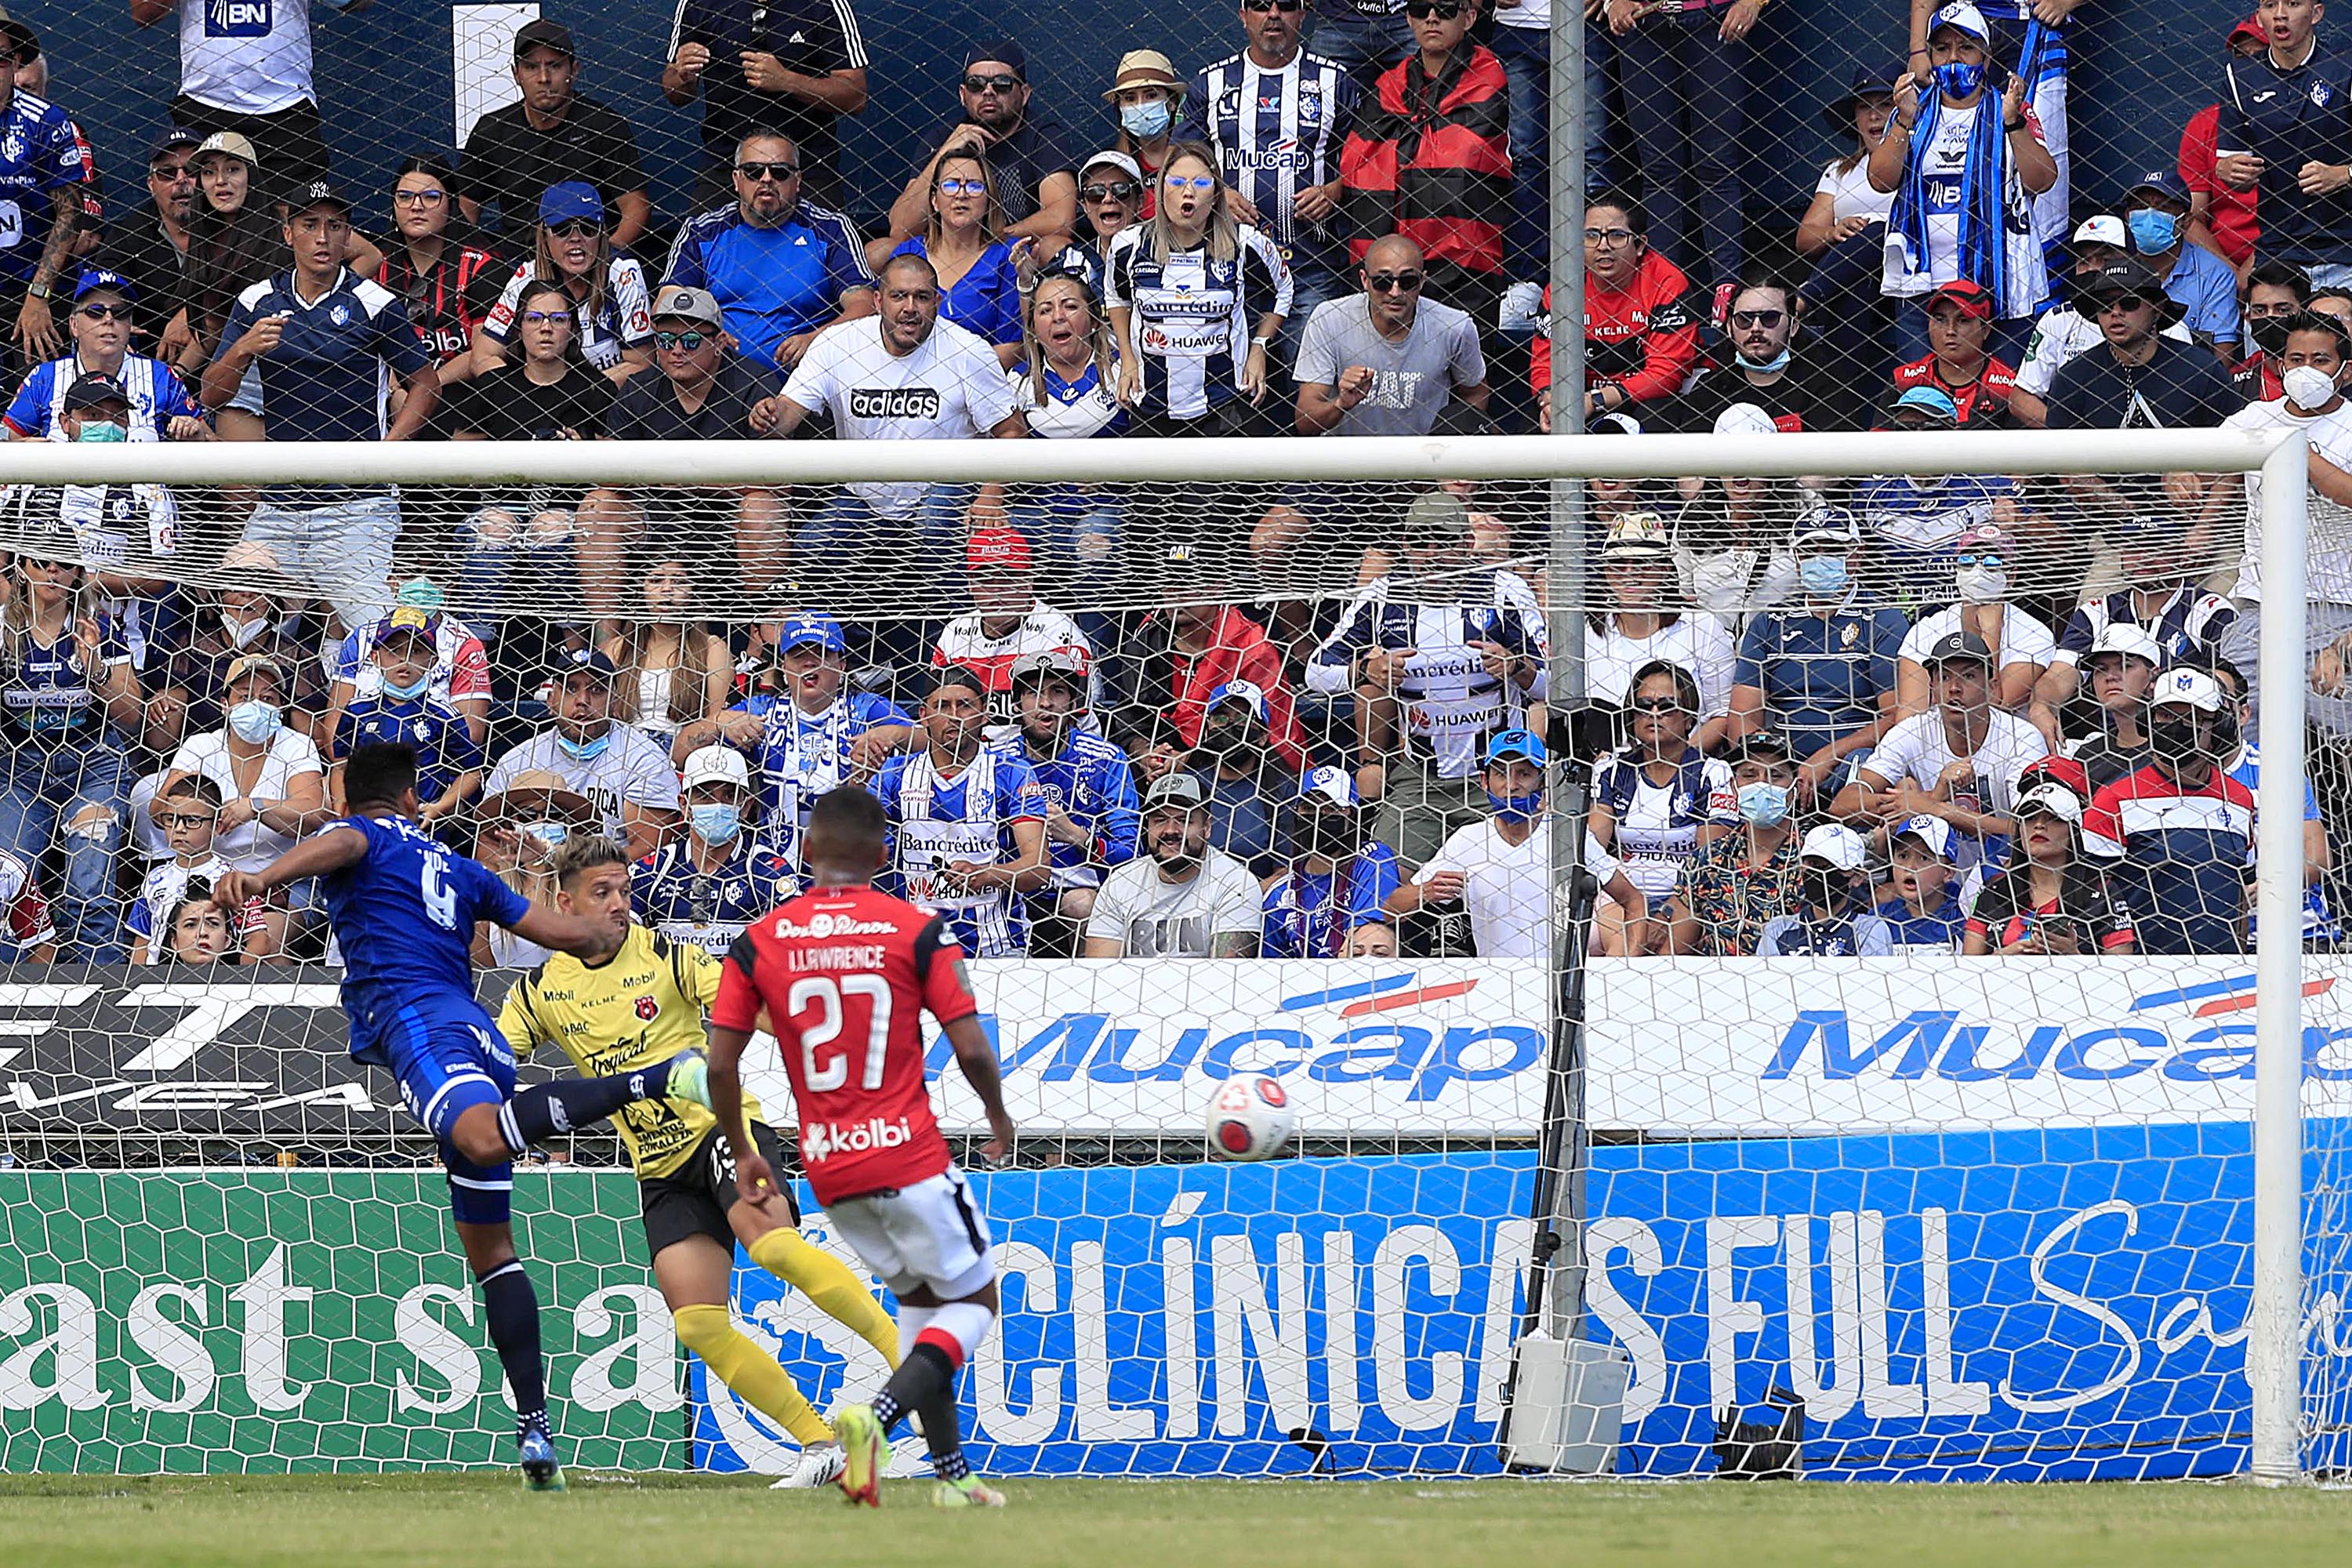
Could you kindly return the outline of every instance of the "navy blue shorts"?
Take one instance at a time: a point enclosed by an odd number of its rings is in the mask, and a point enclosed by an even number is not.
[[[511,1163],[483,1166],[467,1160],[454,1145],[451,1135],[459,1115],[474,1105],[503,1106],[512,1097],[516,1084],[516,1058],[485,1013],[469,999],[410,1002],[385,1008],[371,1018],[366,1051],[353,1053],[385,1065],[398,1079],[404,1107],[435,1136],[446,1168],[453,1215],[461,1223],[488,1225],[507,1223],[510,1217]]]

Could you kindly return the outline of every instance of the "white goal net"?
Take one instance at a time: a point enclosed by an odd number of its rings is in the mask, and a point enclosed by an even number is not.
[[[1302,440],[0,447],[8,965],[0,979],[0,1470],[254,1470],[500,1463],[508,1419],[427,1137],[384,1076],[346,1058],[331,935],[309,889],[223,915],[198,890],[333,818],[350,747],[395,738],[420,750],[430,831],[541,897],[550,840],[604,832],[629,845],[637,918],[677,942],[719,949],[794,879],[800,815],[831,787],[875,789],[894,826],[889,886],[940,908],[966,945],[1023,1140],[973,1184],[998,1245],[1007,1311],[965,1384],[974,1464],[1009,1474],[1489,1473],[1507,1464],[1675,1476],[1782,1468],[1846,1479],[2091,1479],[2332,1470],[2347,1417],[2340,845],[2352,795],[2336,563],[2352,551],[2342,512],[2305,499],[2300,439],[2177,432]],[[680,1351],[650,1272],[624,1152],[597,1131],[523,1171],[516,1233],[546,1305],[555,1421],[582,1465],[782,1470],[795,1446]],[[823,1411],[879,1373],[864,1343],[739,1255],[733,1312]],[[1240,1072],[1279,1081],[1299,1128],[1279,1160],[1230,1164],[1202,1147],[1209,1091]],[[1570,1345],[1570,1439],[1527,1344]],[[485,932],[486,1002],[543,955]],[[960,1157],[981,1120],[951,1068],[937,1083]],[[781,1125],[791,1099],[764,1039],[751,1080]],[[1011,867],[988,894],[950,866]]]

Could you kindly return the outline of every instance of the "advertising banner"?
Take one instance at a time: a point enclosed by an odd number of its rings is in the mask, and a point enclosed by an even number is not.
[[[1588,1110],[1594,1129],[1696,1136],[1982,1129],[2046,1129],[2249,1120],[2252,1106],[2255,979],[2251,961],[2238,958],[1978,958],[1925,955],[1881,959],[1666,959],[1596,963],[1591,974]],[[2305,1029],[2306,1114],[2352,1114],[2352,1012],[2335,1028],[2316,1021]],[[2310,954],[2303,961],[2310,1017],[2327,1019],[2326,997],[2352,971],[2345,956]]]
[[[1187,1133],[1200,1127],[1210,1088],[1238,1071],[1284,1076],[1323,1132],[1389,1136],[1533,1137],[1539,1124],[1547,1041],[1543,970],[1501,963],[1003,961],[971,965],[984,1019],[1003,1058],[1008,1105],[1026,1133]],[[349,1061],[334,970],[266,968],[199,983],[143,969],[60,969],[0,986],[0,1131],[262,1134],[313,1139],[415,1131],[388,1077]],[[940,1037],[929,1055],[950,1131],[982,1131],[982,1119]],[[745,1058],[748,1086],[783,1119],[792,1101],[773,1040],[759,1036]],[[493,1013],[513,974],[484,975],[482,997]],[[541,1077],[569,1066],[549,1050],[523,1076]]]
[[[450,1231],[445,1184],[436,1171],[0,1173],[0,1472],[254,1472],[512,1464],[512,1416],[471,1279]],[[683,1394],[668,1316],[645,1264],[636,1185],[625,1173],[520,1174],[514,1192],[517,1242],[541,1294],[552,1418],[574,1463],[640,1469],[681,1463]]]

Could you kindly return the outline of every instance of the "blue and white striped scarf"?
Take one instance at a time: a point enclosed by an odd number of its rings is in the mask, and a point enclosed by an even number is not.
[[[2042,263],[2029,205],[2003,131],[2002,100],[1989,81],[1981,96],[1961,174],[1958,276],[1975,281],[1993,297],[1996,319],[2035,314],[2049,292],[2047,269]],[[1941,96],[1932,79],[1924,87],[1888,227],[1887,246],[1892,256],[1898,245],[1904,249],[1896,264],[1905,275],[1925,276],[1930,261],[1925,167],[1942,114]],[[2033,57],[2042,23],[2030,23],[2025,51]],[[1927,292],[1924,287],[1895,292]]]

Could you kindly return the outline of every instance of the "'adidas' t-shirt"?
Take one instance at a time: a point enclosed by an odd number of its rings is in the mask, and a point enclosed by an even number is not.
[[[830,413],[839,437],[853,439],[962,439],[984,437],[1014,411],[1011,386],[995,352],[974,334],[942,318],[928,336],[910,354],[894,356],[884,345],[879,316],[845,323],[820,335],[784,384],[783,396],[812,413]],[[921,483],[858,483],[849,488],[883,517],[910,517],[929,487]]]

